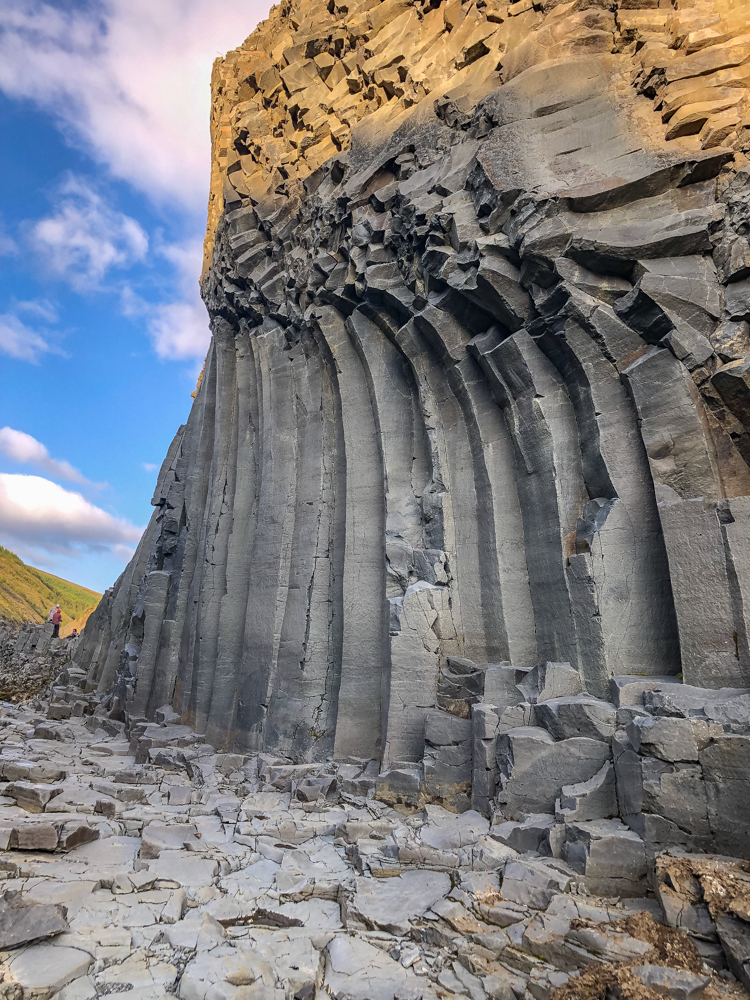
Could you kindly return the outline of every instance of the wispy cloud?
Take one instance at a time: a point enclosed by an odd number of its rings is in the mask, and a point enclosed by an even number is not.
[[[223,0],[220,11],[206,0],[92,0],[87,3],[60,6],[35,0],[5,0],[0,6],[0,88],[12,97],[29,98],[58,118],[71,138],[109,168],[113,175],[128,181],[158,202],[180,203],[197,213],[205,210],[210,158],[209,131],[210,74],[213,58],[236,46],[269,11],[268,0]]]
[[[7,256],[15,254],[17,252],[18,248],[15,240],[6,233],[4,225],[0,221],[0,256]]]
[[[200,296],[198,282],[202,258],[202,244],[198,239],[178,244],[170,244],[159,247],[157,253],[173,268],[175,289],[179,297],[172,301],[153,303],[147,301],[128,287],[122,299],[123,308],[127,315],[145,318],[156,353],[162,358],[172,360],[201,359],[205,356],[210,339],[207,310]]]
[[[159,467],[157,464],[145,462],[142,465],[143,469],[149,473],[157,471]]]
[[[0,541],[12,549],[21,549],[26,553],[36,551],[62,555],[75,555],[85,551],[108,552],[123,560],[129,558],[142,533],[142,529],[121,518],[117,518],[86,500],[81,494],[67,490],[46,478],[30,475],[0,474]]]
[[[60,353],[58,349],[50,343],[46,332],[31,328],[26,324],[13,312],[0,313],[0,352],[13,358],[34,364],[38,364],[42,356],[47,353]]]
[[[88,291],[97,288],[110,269],[127,267],[145,258],[149,244],[147,235],[136,220],[110,207],[101,195],[80,177],[68,176],[60,188],[54,213],[36,222],[31,228],[30,237],[31,245],[49,270],[66,280],[79,291]]]
[[[58,318],[58,312],[56,306],[47,299],[38,299],[34,300],[22,300],[14,302],[15,312],[26,313],[50,323],[56,322]]]
[[[0,429],[0,452],[15,463],[32,465],[57,478],[87,486],[99,486],[86,479],[81,472],[65,460],[59,460],[51,457],[46,446],[32,436],[24,432],[6,426]]]

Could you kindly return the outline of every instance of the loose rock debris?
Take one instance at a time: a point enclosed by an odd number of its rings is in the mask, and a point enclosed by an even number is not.
[[[128,739],[123,726],[93,715],[53,723],[43,716],[45,703],[3,708],[0,733],[0,765],[5,776],[28,775],[0,785],[0,871],[4,893],[0,909],[0,995],[9,999],[87,1000],[125,991],[135,1000],[177,995],[183,1000],[334,997],[361,1000],[445,1000],[460,996],[480,1000],[596,1000],[618,996],[631,1000],[719,998],[739,995],[724,962],[700,955],[686,931],[664,925],[659,900],[588,897],[562,861],[530,851],[519,852],[493,838],[491,822],[476,812],[452,813],[431,803],[414,812],[351,792],[367,762],[307,769],[306,784],[271,758],[221,754],[186,727],[167,722],[138,730]],[[668,855],[656,859],[661,888],[678,871],[696,899],[703,878],[713,900],[724,871],[730,901],[712,911],[721,919],[741,896],[748,864],[727,859]],[[303,789],[319,780],[327,794],[309,802]],[[439,864],[444,846],[459,850],[458,864]]]

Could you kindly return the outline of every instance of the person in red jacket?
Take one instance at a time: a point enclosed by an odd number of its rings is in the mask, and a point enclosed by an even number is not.
[[[53,638],[59,638],[59,633],[60,626],[62,619],[62,614],[58,605],[54,611],[51,618],[54,627],[53,630]]]

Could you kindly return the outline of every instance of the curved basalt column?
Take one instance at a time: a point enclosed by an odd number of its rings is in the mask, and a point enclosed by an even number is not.
[[[448,657],[523,668],[564,660],[577,669],[590,693],[606,698],[613,674],[676,675],[703,687],[750,686],[749,608],[750,426],[750,200],[748,92],[750,50],[743,49],[740,6],[713,0],[716,34],[694,41],[690,11],[606,9],[597,4],[364,2],[355,8],[304,1],[283,5],[213,71],[213,162],[203,290],[214,334],[189,420],[179,431],[159,474],[153,518],[132,562],[91,618],[75,657],[95,689],[113,691],[112,712],[148,719],[166,702],[217,746],[272,752],[300,760],[373,756],[389,766],[422,759],[426,725]],[[711,103],[700,88],[723,88],[724,107]]]

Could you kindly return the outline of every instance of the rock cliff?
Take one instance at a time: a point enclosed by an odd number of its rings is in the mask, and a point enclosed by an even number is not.
[[[750,688],[750,166],[750,22],[742,0],[575,0],[302,2],[279,5],[241,46],[216,63],[213,76],[213,161],[203,291],[214,334],[189,421],[178,432],[158,476],[153,517],[131,564],[91,618],[75,657],[91,691],[112,691],[112,716],[146,721],[165,703],[217,747],[274,753],[295,762],[375,758],[384,769],[425,761],[425,781],[460,789],[486,772],[485,798],[502,782],[509,815],[552,812],[561,787],[605,773],[615,724],[634,727],[620,749],[636,768],[650,752],[635,717],[615,718],[627,677],[683,678],[690,689]],[[544,771],[545,744],[561,739],[576,762],[539,790],[534,770],[506,791],[515,753]],[[603,732],[587,709],[585,726],[539,704],[564,698],[607,704]],[[640,802],[619,809],[624,817],[647,808]],[[489,723],[476,704],[499,708]],[[696,772],[701,739],[687,758]],[[500,717],[512,709],[515,737]],[[547,674],[564,688],[544,692]]]

